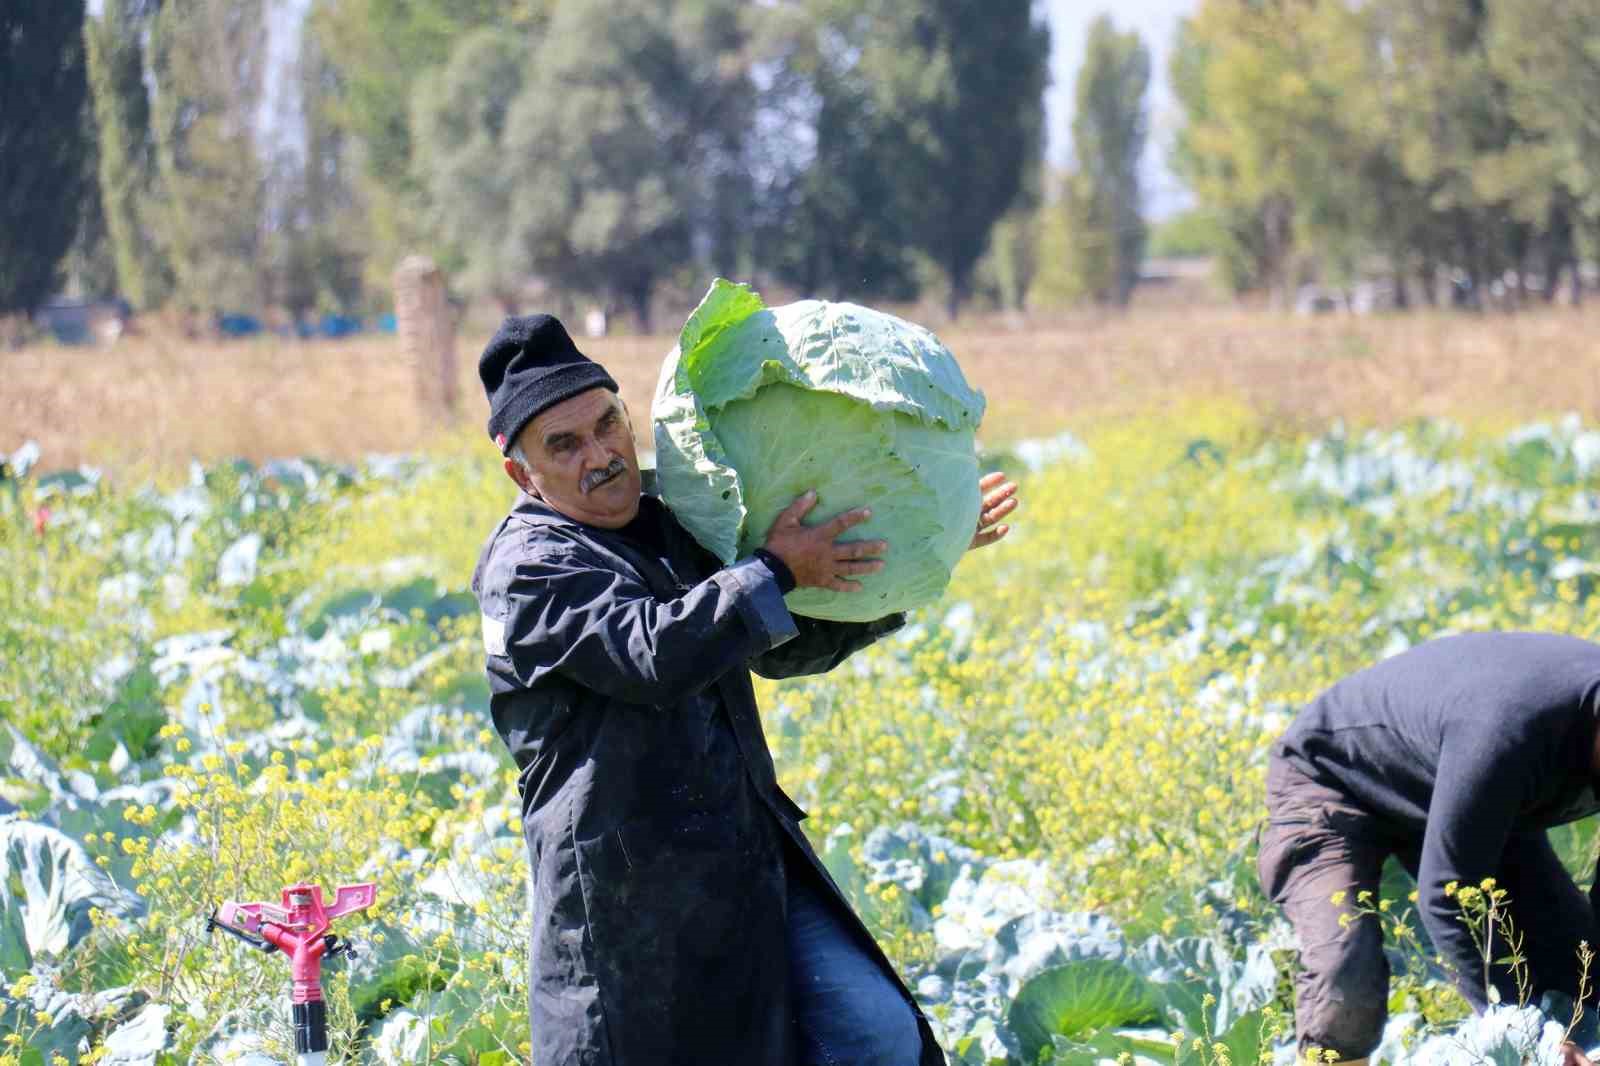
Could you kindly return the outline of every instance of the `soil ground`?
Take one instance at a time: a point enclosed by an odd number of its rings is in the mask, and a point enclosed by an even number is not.
[[[1355,423],[1390,424],[1423,414],[1500,422],[1571,411],[1600,420],[1600,305],[1507,315],[1427,313],[1369,317],[1299,317],[1225,308],[1144,310],[1129,315],[1087,314],[1041,318],[974,317],[937,329],[991,404],[981,437],[995,443],[1044,434],[1090,419],[1200,398],[1236,398],[1275,420],[1317,426],[1339,417]],[[86,462],[110,468],[171,468],[186,461],[307,455],[343,460],[433,446],[476,446],[486,411],[474,364],[487,336],[468,333],[458,340],[460,405],[452,418],[428,418],[418,399],[416,376],[394,336],[306,342],[271,339],[193,343],[156,335],[126,337],[110,348],[66,348],[45,344],[0,353],[0,451],[37,439],[51,468]],[[643,429],[659,367],[674,338],[620,336],[579,342],[617,376],[639,427]]]

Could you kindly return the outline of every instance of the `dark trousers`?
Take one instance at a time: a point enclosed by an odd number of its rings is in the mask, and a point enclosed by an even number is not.
[[[898,987],[856,940],[856,933],[834,912],[835,903],[815,886],[812,870],[790,863],[788,902],[788,941],[791,982],[800,1061],[805,1066],[916,1066],[921,1059],[922,1039],[916,1016]]]
[[[1264,891],[1284,912],[1296,932],[1301,964],[1295,978],[1297,1034],[1301,1049],[1315,1047],[1336,1052],[1340,1059],[1363,1058],[1378,1046],[1386,1020],[1389,966],[1384,954],[1381,928],[1371,917],[1341,921],[1341,914],[1352,913],[1358,892],[1370,891],[1375,906],[1384,862],[1392,854],[1415,877],[1420,840],[1397,833],[1390,824],[1358,807],[1339,791],[1314,781],[1274,755],[1267,774],[1268,823],[1261,836],[1257,868]],[[1574,884],[1543,832],[1513,836],[1494,876],[1509,895],[1512,926],[1523,935],[1535,1002],[1543,991],[1553,989],[1575,995],[1578,981],[1577,941],[1592,937],[1593,920],[1588,902]],[[1483,1000],[1483,974],[1458,974],[1460,981],[1476,983],[1475,1003]],[[1338,891],[1346,894],[1341,905],[1331,902]]]

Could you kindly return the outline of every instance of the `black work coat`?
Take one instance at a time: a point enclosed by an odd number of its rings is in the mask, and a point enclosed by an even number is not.
[[[902,622],[898,616],[865,625],[821,622],[789,615],[772,571],[754,557],[725,568],[700,548],[653,495],[641,498],[641,517],[657,524],[659,552],[625,536],[570,520],[524,493],[483,549],[472,584],[481,606],[493,718],[518,767],[524,832],[533,872],[529,1007],[533,1066],[779,1066],[795,1061],[795,1036],[788,985],[785,854],[811,869],[863,946],[898,983],[892,967],[840,894],[797,824],[805,814],[781,791],[763,735],[748,669],[773,677],[824,672]],[[919,1009],[924,1066],[945,1061]]]

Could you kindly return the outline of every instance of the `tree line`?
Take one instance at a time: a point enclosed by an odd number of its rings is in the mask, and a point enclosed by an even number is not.
[[[549,291],[630,311],[647,326],[653,296],[663,284],[701,284],[708,273],[771,277],[817,294],[906,299],[937,282],[953,311],[973,296],[990,227],[1021,198],[1040,160],[1049,34],[1028,0],[778,0],[313,0],[291,86],[269,68],[273,0],[105,0],[93,16],[65,1],[32,18],[36,46],[54,39],[64,67],[81,51],[90,102],[80,122],[64,98],[52,123],[59,138],[77,129],[94,157],[88,222],[76,242],[100,262],[92,277],[143,309],[171,305],[208,312],[281,306],[296,314],[386,301],[389,272],[405,253],[432,254],[464,296],[517,307],[535,280]],[[75,8],[83,31],[77,44],[58,32]]]
[[[1553,299],[1563,283],[1582,294],[1580,259],[1600,253],[1600,5],[1590,0],[1210,0],[1184,26],[1174,56],[1171,79],[1186,116],[1173,161],[1198,198],[1203,219],[1235,290],[1262,289],[1283,303],[1294,285],[1313,276],[1336,282],[1380,273],[1391,284],[1396,305],[1446,300],[1472,307]]]
[[[599,303],[647,324],[658,292],[695,293],[710,273],[780,283],[809,294],[870,300],[942,299],[953,313],[974,299],[1001,306],[1129,301],[1147,246],[1215,255],[1228,286],[1285,303],[1300,283],[1384,278],[1397,304],[1527,302],[1582,288],[1580,264],[1600,248],[1600,6],[1583,0],[1205,0],[1181,28],[1169,75],[1184,117],[1169,159],[1195,197],[1194,210],[1152,231],[1145,221],[1140,164],[1149,136],[1150,53],[1137,36],[1098,18],[1073,90],[1070,162],[1053,170],[1042,159],[1049,33],[1031,0],[310,0],[294,63],[270,65],[279,0],[102,0],[91,15],[80,0],[59,0],[0,12],[0,177],[0,312],[34,306],[69,274],[83,291],[118,294],[140,309],[175,307],[206,313],[280,307],[295,315],[386,306],[392,267],[411,251],[433,255],[461,296],[515,309],[530,300]]]

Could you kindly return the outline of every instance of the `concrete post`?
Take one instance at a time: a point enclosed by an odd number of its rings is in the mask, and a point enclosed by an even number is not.
[[[405,257],[396,268],[393,282],[398,335],[405,355],[414,367],[420,408],[427,420],[446,421],[455,410],[457,401],[457,377],[454,312],[447,299],[445,282],[441,271],[431,259],[420,255]]]

